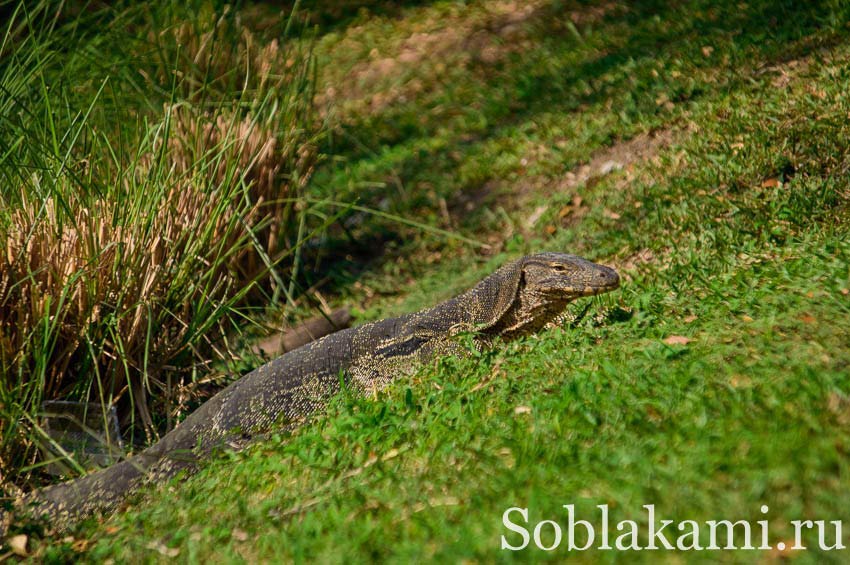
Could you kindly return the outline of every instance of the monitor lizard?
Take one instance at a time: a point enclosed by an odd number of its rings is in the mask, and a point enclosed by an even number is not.
[[[16,514],[47,519],[52,529],[60,532],[91,514],[109,512],[142,484],[162,482],[184,469],[192,471],[198,461],[216,448],[240,447],[275,424],[292,428],[302,423],[345,386],[359,394],[381,390],[400,377],[410,374],[424,363],[440,356],[469,353],[456,337],[463,333],[471,334],[476,348],[489,347],[496,339],[509,340],[536,332],[561,315],[567,304],[578,298],[611,291],[619,286],[619,275],[612,269],[569,254],[552,252],[530,255],[504,265],[468,291],[428,309],[339,331],[289,352],[243,376],[211,398],[152,446],[121,462],[77,479],[29,492],[16,503]]]

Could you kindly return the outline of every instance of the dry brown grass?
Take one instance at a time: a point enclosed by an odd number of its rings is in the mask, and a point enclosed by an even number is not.
[[[132,421],[133,409],[149,435],[155,435],[154,414],[172,414],[181,383],[192,379],[186,366],[208,363],[218,349],[228,317],[256,281],[262,283],[271,263],[285,273],[285,257],[292,251],[301,208],[297,203],[316,163],[309,89],[300,97],[287,98],[306,75],[309,60],[285,52],[275,40],[261,46],[249,30],[239,30],[237,47],[230,50],[225,18],[207,20],[206,31],[184,24],[163,32],[155,39],[174,42],[185,59],[180,103],[166,105],[159,125],[153,125],[135,162],[103,165],[103,156],[77,155],[78,162],[93,167],[96,191],[63,173],[55,175],[36,173],[19,194],[3,197],[0,202],[15,209],[0,215],[0,372],[4,398],[20,398],[20,416],[37,412],[42,401],[59,398],[87,399],[118,405],[126,426]],[[30,426],[0,421],[0,480],[9,473],[8,461],[37,461]],[[238,100],[220,98],[214,111],[208,101],[199,110],[197,92],[235,80],[244,87],[234,93]]]
[[[254,229],[253,234],[264,251],[275,261],[281,254],[292,251],[286,236],[293,219],[293,206],[314,169],[316,156],[315,147],[309,143],[297,129],[291,127],[288,132],[275,134],[268,123],[262,123],[249,116],[239,119],[231,112],[200,113],[186,106],[176,106],[165,111],[171,113],[171,129],[168,141],[169,166],[183,180],[172,189],[168,199],[176,204],[175,222],[186,221],[204,213],[203,209],[215,209],[224,204],[227,210],[216,218],[216,240],[225,239],[232,247],[243,234],[225,234],[225,226],[231,225],[236,208],[218,201],[215,195],[202,207],[197,203],[198,191],[193,186],[193,175],[200,173],[214,186],[221,186],[236,179],[229,178],[235,172],[245,177],[250,205],[241,211],[243,224]],[[253,279],[266,266],[254,247],[244,247],[231,261],[231,267],[245,280]],[[142,158],[143,167],[149,167],[153,156],[152,152]]]

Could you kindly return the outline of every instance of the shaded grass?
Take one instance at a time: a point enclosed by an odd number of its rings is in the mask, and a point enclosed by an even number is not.
[[[342,200],[354,196],[400,213],[416,214],[436,224],[474,232],[490,230],[506,231],[503,218],[488,212],[509,201],[535,178],[554,180],[615,141],[670,124],[680,124],[703,104],[704,94],[742,87],[749,81],[773,78],[756,72],[786,58],[799,56],[839,38],[830,22],[843,16],[827,4],[771,3],[750,2],[741,10],[733,2],[643,3],[626,6],[614,3],[593,18],[593,4],[540,2],[530,14],[504,32],[505,19],[484,3],[462,8],[449,3],[410,10],[408,19],[375,18],[345,34],[324,36],[317,48],[327,84],[342,90],[335,115],[339,122],[333,148],[347,157],[339,166],[323,168],[315,184]],[[415,34],[433,35],[447,42],[431,57],[426,50],[412,65],[400,63],[374,78],[381,61],[408,53]],[[401,237],[427,248],[429,240],[403,231]],[[466,195],[482,206],[463,209]],[[442,199],[449,203],[450,219],[440,212]],[[491,47],[498,53],[485,61],[481,56]],[[364,226],[364,239],[376,227],[370,222]],[[384,225],[377,228],[396,233],[397,227]]]

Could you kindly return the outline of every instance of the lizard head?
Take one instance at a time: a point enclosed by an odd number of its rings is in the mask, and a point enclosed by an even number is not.
[[[578,298],[603,293],[616,289],[619,285],[619,277],[615,270],[573,255],[551,252],[531,255],[507,266],[503,272],[502,282],[512,276],[513,289],[500,317],[496,318],[487,332],[510,338],[535,332],[557,318],[570,302]]]
[[[518,292],[535,295],[539,300],[558,302],[568,302],[577,298],[608,292],[619,287],[619,275],[612,269],[573,255],[551,252],[532,255],[525,258],[522,264],[522,282]]]

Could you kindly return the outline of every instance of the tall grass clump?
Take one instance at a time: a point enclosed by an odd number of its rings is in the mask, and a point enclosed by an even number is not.
[[[234,11],[198,2],[137,6],[130,3],[104,8],[51,2],[29,5],[23,2],[11,8],[0,51],[0,478],[6,490],[40,482],[51,442],[42,425],[41,412],[45,400],[66,399],[98,403],[104,412],[115,405],[125,437],[135,444],[160,434],[186,405],[185,391],[198,367],[222,354],[222,336],[241,322],[248,301],[282,294],[311,213],[303,192],[314,166],[321,126],[312,113],[312,60],[302,41],[290,41],[289,21],[271,22],[261,36],[249,30]]]

